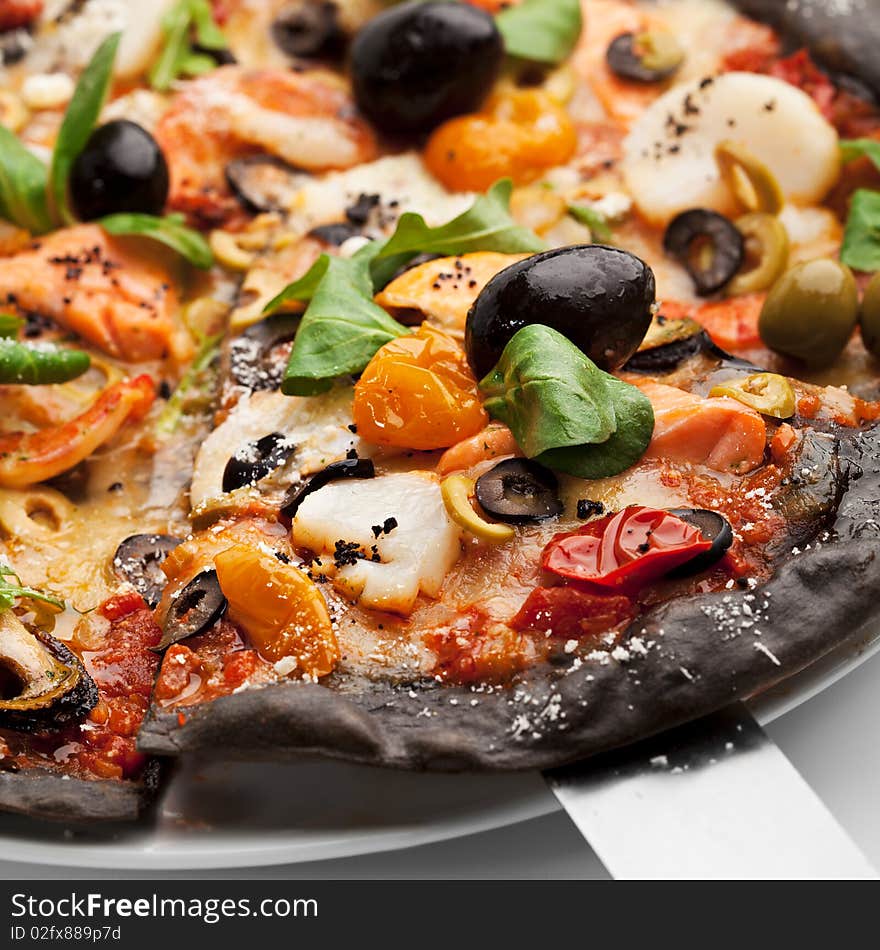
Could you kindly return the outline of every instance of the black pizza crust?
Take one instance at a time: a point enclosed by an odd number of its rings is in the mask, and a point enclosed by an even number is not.
[[[636,621],[613,651],[599,651],[592,659],[547,663],[528,669],[506,687],[456,687],[424,682],[400,685],[366,680],[338,682],[335,686],[290,684],[246,691],[186,709],[184,718],[153,709],[141,731],[140,748],[161,755],[200,753],[252,759],[318,755],[383,766],[437,771],[530,769],[557,766],[624,745],[704,715],[763,690],[797,673],[847,640],[880,613],[880,429],[809,433],[820,445],[834,445],[823,470],[816,454],[804,461],[804,473],[815,467],[811,484],[819,493],[809,534],[806,522],[796,523],[775,576],[753,590],[734,589],[672,601]]]
[[[156,800],[164,767],[158,759],[149,763],[139,781],[77,778],[52,769],[39,767],[20,770],[0,770],[0,810],[39,819],[67,823],[130,822],[138,819],[152,807]]]

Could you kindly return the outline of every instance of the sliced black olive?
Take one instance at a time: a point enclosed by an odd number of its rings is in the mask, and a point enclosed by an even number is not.
[[[287,354],[279,354],[279,348],[293,340],[299,327],[300,317],[294,314],[279,313],[271,316],[253,325],[231,341],[229,349],[229,373],[234,382],[252,391],[277,389],[280,385],[287,361]]]
[[[281,433],[273,432],[255,441],[248,442],[241,446],[229,460],[224,470],[222,484],[222,492],[228,492],[255,483],[277,469],[287,461],[296,449],[296,445],[287,437]]]
[[[163,152],[151,134],[140,126],[128,120],[116,120],[96,128],[73,164],[70,176],[70,196],[76,216],[85,222],[116,213],[140,213],[161,215],[167,198],[169,187],[169,172]]]
[[[155,650],[160,652],[176,642],[206,631],[216,623],[227,610],[228,603],[220,587],[216,571],[210,568],[200,573],[190,581],[173,601],[167,615],[163,628],[163,635]]]
[[[476,111],[498,77],[504,56],[504,44],[492,17],[474,6],[452,2],[421,2],[416,0],[386,10],[370,20],[358,33],[352,45],[351,62],[354,92],[359,109],[383,131],[406,133],[426,131],[452,116]]]
[[[55,729],[85,716],[97,705],[98,695],[97,688],[81,662],[64,644],[44,632],[31,632],[11,610],[5,610],[0,615],[0,727],[25,730]]]
[[[552,472],[534,461],[517,458],[501,461],[478,479],[475,488],[476,499],[486,512],[498,520],[515,524],[534,523],[558,516],[564,508],[557,494],[558,481]]]
[[[272,23],[271,32],[276,45],[286,54],[293,57],[330,59],[339,56],[345,48],[346,37],[339,20],[339,10],[337,4],[328,0],[300,0],[284,5]]]
[[[361,229],[357,226],[349,222],[336,222],[317,226],[307,233],[309,236],[325,242],[332,246],[339,246],[352,237],[357,236],[361,234]]]
[[[628,32],[616,37],[609,46],[606,53],[606,61],[612,72],[623,79],[644,83],[654,83],[666,80],[677,72],[683,61],[683,53],[672,37],[666,34],[636,34]]]
[[[513,264],[496,274],[482,290],[468,313],[466,325],[466,346],[469,363],[479,380],[493,369],[508,341],[522,326],[544,323],[566,336],[602,369],[612,371],[623,365],[639,346],[651,322],[655,293],[655,279],[652,271],[643,261],[626,251],[601,245],[576,245],[535,255]]]
[[[235,159],[228,163],[225,170],[226,179],[231,189],[241,203],[246,209],[257,213],[283,210],[286,206],[288,198],[296,188],[298,180],[302,174],[277,157],[259,155]]]
[[[150,607],[155,607],[161,598],[167,579],[161,569],[161,565],[172,550],[180,544],[180,539],[169,535],[159,534],[138,534],[127,537],[120,543],[112,560],[112,566],[115,574],[121,579],[128,582],[139,592]]]
[[[729,282],[739,270],[744,260],[745,248],[743,236],[733,223],[721,214],[705,209],[693,209],[677,215],[669,224],[664,236],[664,248],[667,253],[678,260],[690,274],[698,294],[706,296],[716,292]]]
[[[237,64],[238,60],[229,48],[212,49],[196,43],[192,45],[193,52],[210,57],[218,66],[231,65]]]
[[[366,225],[373,210],[379,206],[381,199],[379,194],[369,194],[361,193],[355,202],[345,209],[345,216],[350,223],[362,227]]]
[[[732,527],[723,516],[711,510],[682,508],[669,510],[671,514],[697,528],[704,539],[712,542],[712,547],[672,571],[669,576],[676,577],[686,576],[704,571],[718,561],[731,546],[733,539]]]
[[[327,467],[313,475],[308,480],[289,489],[280,510],[282,515],[292,519],[296,514],[299,507],[307,496],[333,481],[348,478],[368,479],[375,476],[375,468],[371,459],[359,458],[347,458],[330,463]]]

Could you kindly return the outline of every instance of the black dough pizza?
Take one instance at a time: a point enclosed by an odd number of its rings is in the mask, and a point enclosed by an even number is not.
[[[875,3],[570,0],[439,2],[327,0],[2,0],[0,25],[0,810],[65,821],[135,821],[149,806],[179,756],[274,760],[318,756],[414,770],[506,770],[554,767],[635,741],[761,692],[806,668],[877,621],[880,580],[880,78],[876,63],[880,10]]]

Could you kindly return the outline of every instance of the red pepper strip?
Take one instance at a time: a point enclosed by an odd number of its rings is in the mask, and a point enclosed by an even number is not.
[[[666,511],[640,506],[630,506],[617,513],[592,522],[575,532],[556,535],[542,552],[542,567],[547,571],[565,578],[619,591],[633,591],[657,579],[699,554],[710,549],[713,542],[704,540],[698,529]]]

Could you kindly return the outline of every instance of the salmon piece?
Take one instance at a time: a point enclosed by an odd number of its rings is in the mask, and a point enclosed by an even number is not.
[[[0,5],[0,32],[26,26],[37,18],[42,12],[44,0],[4,0]]]
[[[85,224],[57,231],[32,243],[28,249],[0,260],[0,306],[44,315],[110,355],[132,362],[173,357],[183,360],[189,353],[189,340],[177,324],[178,298],[169,272],[156,261],[133,253],[124,242],[111,238],[97,225]]]
[[[271,154],[298,168],[314,171],[348,168],[375,158],[376,144],[367,124],[356,116],[353,103],[342,86],[328,75],[268,69],[252,72],[236,66],[226,66],[188,84],[176,97],[157,125],[155,135],[168,160],[171,180],[169,206],[206,225],[217,225],[240,212],[240,206],[228,186],[225,175],[226,165],[237,157],[257,153]]]
[[[630,382],[635,385],[649,398],[655,413],[655,429],[645,456],[705,465],[714,471],[742,474],[752,471],[763,463],[766,440],[766,427],[762,415],[729,397],[703,398],[676,388],[645,379],[629,378]]]

